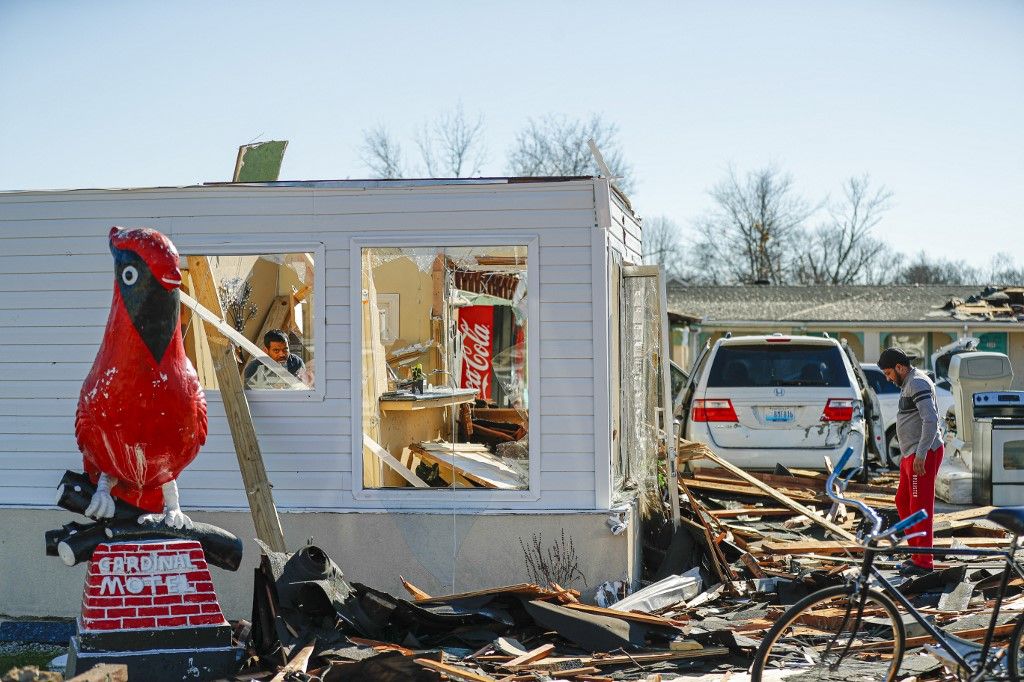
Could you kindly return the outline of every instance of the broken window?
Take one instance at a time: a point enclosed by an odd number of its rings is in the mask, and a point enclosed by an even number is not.
[[[256,346],[247,346],[237,339],[232,339],[238,369],[246,389],[255,393],[285,390],[311,390],[315,384],[316,365],[315,360],[314,255],[311,251],[269,254],[212,255],[208,257],[225,324]],[[196,369],[203,388],[214,390],[219,388],[205,324],[189,306],[182,304],[181,309],[181,326],[186,353]],[[183,259],[183,291],[195,298],[194,289],[187,271],[187,259]]]
[[[526,490],[529,479],[528,433],[529,425],[527,290],[527,245],[466,247],[371,247],[361,249],[361,341],[363,488],[449,488]]]

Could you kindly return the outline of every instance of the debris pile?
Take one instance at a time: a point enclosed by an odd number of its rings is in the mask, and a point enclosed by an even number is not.
[[[520,584],[435,598],[403,580],[411,599],[402,599],[345,579],[339,567],[319,549],[309,545],[293,555],[266,551],[256,574],[252,650],[261,665],[290,680],[448,680],[520,682],[563,679],[585,681],[673,679],[682,674],[710,679],[747,670],[762,636],[790,605],[820,588],[843,583],[848,572],[859,568],[859,548],[853,540],[858,519],[824,497],[824,473],[782,470],[751,474],[726,465],[680,476],[681,523],[659,558],[660,568],[651,585],[617,602],[615,585],[602,586],[605,606],[583,604],[577,591],[556,585]],[[970,640],[983,639],[1002,569],[992,561],[941,561],[935,572],[915,578],[899,577],[896,559],[878,559],[875,564],[928,618]],[[936,515],[936,546],[1000,547],[1009,537],[998,525],[983,519],[990,507]],[[941,662],[919,648],[931,639],[908,623],[908,650],[902,667],[920,680],[944,678]],[[891,516],[895,514],[892,474],[849,486],[846,495],[862,499]],[[1005,643],[1024,604],[1024,580],[1014,580],[995,633]],[[835,614],[821,613],[806,626],[827,633]]]

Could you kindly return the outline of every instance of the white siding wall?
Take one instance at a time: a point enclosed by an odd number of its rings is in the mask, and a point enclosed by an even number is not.
[[[643,265],[640,221],[632,211],[622,203],[616,195],[612,192],[610,206],[610,225],[608,229],[610,246],[621,253],[626,264]]]
[[[326,280],[326,340],[315,341],[327,364],[318,379],[326,381],[324,401],[251,401],[251,407],[278,506],[283,509],[349,509],[382,504],[355,500],[351,491],[351,337],[349,244],[352,237],[390,236],[519,234],[539,237],[539,284],[530,282],[530,296],[540,296],[540,326],[531,332],[531,341],[540,343],[540,414],[531,414],[532,427],[541,432],[541,453],[532,453],[532,465],[541,468],[539,500],[489,503],[482,492],[479,504],[494,509],[595,509],[595,391],[592,288],[592,236],[596,223],[594,181],[559,183],[444,186],[363,190],[228,187],[0,194],[0,323],[6,347],[0,358],[0,505],[52,506],[55,486],[64,469],[82,469],[72,429],[79,387],[90,366],[105,326],[112,290],[112,263],[105,238],[111,225],[155,227],[169,235],[183,253],[202,253],[201,245],[285,242],[324,243],[327,267],[317,273]],[[245,508],[246,503],[222,403],[217,392],[210,392],[210,438],[195,462],[181,475],[182,502],[188,508]]]

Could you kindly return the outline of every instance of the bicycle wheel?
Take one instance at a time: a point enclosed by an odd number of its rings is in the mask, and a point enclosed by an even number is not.
[[[1024,645],[1024,618],[1021,618],[1017,623],[1013,631],[1009,646],[1009,652],[1008,657],[1009,661],[1010,679],[1015,682],[1024,681],[1024,651],[1021,650]]]
[[[760,682],[766,671],[773,670],[802,671],[786,678],[787,682],[819,680],[853,682],[882,680],[889,682],[895,680],[903,657],[905,638],[903,623],[896,606],[888,597],[873,588],[868,591],[863,611],[858,619],[858,605],[847,586],[835,586],[812,593],[794,605],[780,617],[767,633],[758,648],[751,671],[752,682]]]

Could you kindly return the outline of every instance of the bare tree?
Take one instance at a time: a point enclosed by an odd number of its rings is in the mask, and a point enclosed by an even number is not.
[[[990,260],[988,281],[995,285],[1005,286],[1009,285],[1016,286],[1020,286],[1024,285],[1024,267],[1018,266],[1012,255],[1006,252],[999,252]]]
[[[600,115],[595,114],[588,120],[570,120],[563,116],[548,115],[539,120],[530,119],[527,124],[517,135],[508,156],[508,162],[511,175],[528,176],[565,176],[598,175],[599,171],[588,146],[588,140],[594,140],[611,172],[620,179],[615,182],[623,191],[630,192],[633,185],[632,169],[625,160],[619,144],[617,126],[605,122]]]
[[[883,186],[873,191],[868,174],[860,177],[851,177],[843,186],[843,200],[828,203],[828,220],[807,236],[797,259],[795,278],[801,284],[852,284],[865,281],[877,262],[883,257],[887,245],[872,235],[872,230],[880,221],[891,205],[892,193]]]
[[[384,179],[401,178],[404,174],[402,168],[401,150],[400,146],[393,138],[385,126],[379,125],[375,128],[363,131],[363,143],[360,149],[360,156],[362,160],[375,176]]]
[[[978,284],[982,278],[981,274],[977,269],[970,266],[963,260],[955,261],[931,258],[922,250],[908,263],[901,270],[896,280],[900,284]]]
[[[644,220],[642,231],[642,249],[643,263],[651,265],[661,265],[667,277],[682,280],[686,280],[685,265],[685,255],[680,228],[675,222],[665,216],[655,216]]]
[[[718,206],[697,223],[699,235],[694,253],[698,261],[694,266],[703,272],[708,280],[716,282],[746,282],[765,281],[775,284],[787,282],[794,266],[794,256],[805,222],[816,210],[795,192],[792,179],[772,166],[747,173],[742,179],[731,168],[727,178],[712,189],[710,195]]]
[[[432,122],[425,123],[415,136],[428,177],[470,177],[479,175],[486,156],[483,146],[484,118],[481,113],[473,120],[467,119],[461,103],[455,109],[440,116]]]

